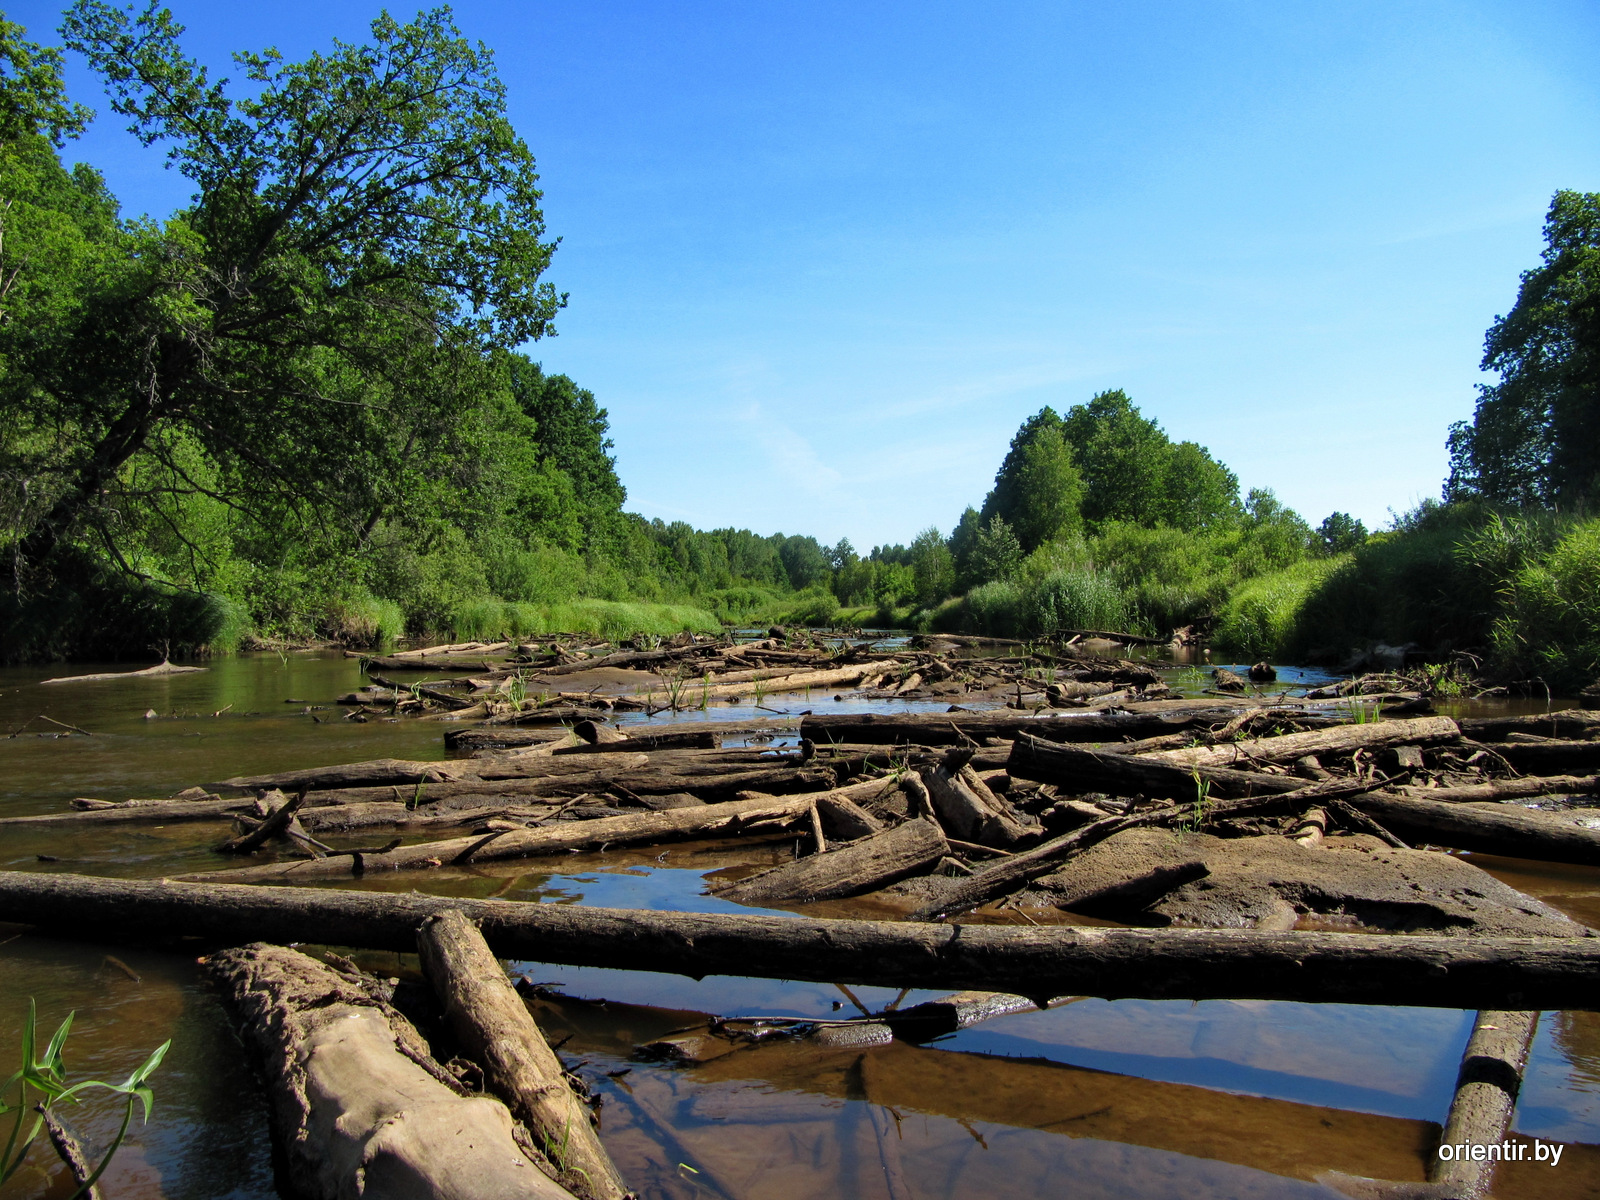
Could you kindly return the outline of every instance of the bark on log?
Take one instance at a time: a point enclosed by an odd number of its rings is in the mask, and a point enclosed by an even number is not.
[[[458,911],[451,910],[423,922],[416,941],[423,968],[442,1007],[448,1027],[469,1056],[483,1069],[487,1085],[536,1138],[560,1173],[558,1182],[586,1200],[621,1200],[629,1192],[597,1135],[589,1108],[573,1092],[566,1080],[564,1069],[476,927]]]
[[[237,790],[253,793],[261,789],[279,788],[287,792],[303,790],[317,791],[335,788],[410,784],[464,778],[474,773],[473,763],[379,759],[370,761],[251,776],[236,777],[205,786],[213,790]]]
[[[1413,795],[1399,796],[1374,792],[1349,799],[1348,803],[1411,843],[1424,842],[1460,849],[1535,860],[1600,865],[1600,831],[1570,823],[1553,814],[1542,813],[1510,804],[1489,806],[1431,801]]]
[[[1035,718],[1013,710],[927,714],[880,714],[874,713],[807,716],[801,724],[801,736],[821,745],[832,742],[931,745],[963,744],[992,736],[1013,739],[1025,733],[1057,742],[1106,742],[1126,738],[1139,739],[1188,729],[1202,720],[1202,714],[1215,712],[1214,708],[1198,708],[1191,704],[1187,712],[1132,715],[1087,713],[1078,717],[1053,713]]]
[[[943,764],[922,768],[918,773],[928,791],[934,812],[941,826],[953,836],[966,841],[1001,849],[1009,848],[1036,835],[1040,831],[1022,824],[1004,803],[1000,800],[967,768],[951,773]]]
[[[805,820],[812,802],[810,797],[766,798],[578,821],[557,822],[543,828],[507,830],[399,847],[384,853],[288,861],[223,871],[193,873],[175,878],[192,881],[242,882],[292,882],[317,878],[349,878],[388,870],[413,870],[603,848],[607,846],[646,843],[690,837],[737,834],[756,826],[773,829]]]
[[[1158,752],[1145,757],[1182,766],[1225,766],[1255,762],[1291,763],[1304,755],[1335,755],[1356,750],[1399,745],[1432,745],[1456,740],[1462,735],[1459,727],[1449,717],[1424,717],[1414,719],[1352,724],[1268,738],[1249,739],[1239,742]]]
[[[1600,775],[1582,776],[1529,777],[1490,781],[1482,784],[1440,788],[1427,788],[1408,786],[1397,789],[1401,794],[1427,800],[1458,803],[1469,802],[1490,802],[1511,799],[1558,795],[1592,794],[1600,790]]]
[[[463,1096],[440,1080],[445,1072],[427,1055],[426,1044],[402,1017],[374,1001],[357,983],[297,951],[258,943],[213,955],[206,968],[235,1017],[235,1024],[265,1070],[273,1136],[289,1194],[322,1200],[343,1200],[355,1196],[431,1197],[435,1200],[570,1200],[570,1193],[547,1178],[516,1144],[512,1118],[502,1103],[484,1096]]]
[[[1600,938],[1501,938],[1289,932],[1033,927],[835,920],[781,916],[671,913],[317,888],[266,888],[110,879],[63,874],[0,872],[0,918],[74,936],[148,941],[153,935],[301,940],[312,930],[324,943],[412,953],[422,919],[455,908],[477,923],[497,955],[537,962],[698,975],[717,974],[876,986],[1005,991],[1042,999],[1065,995],[1165,999],[1270,999],[1455,1008],[1582,1009],[1595,1007],[1600,996]]]
[[[723,684],[705,683],[692,679],[684,679],[678,708],[698,707],[703,700],[724,699],[761,693],[769,695],[787,694],[813,688],[828,688],[860,681],[865,675],[901,665],[896,663],[855,665],[828,670],[786,673],[762,680]],[[650,690],[662,695],[661,684],[652,688],[636,690],[635,696]]]
[[[1600,768],[1600,741],[1554,740],[1547,742],[1496,742],[1490,747],[1495,754],[1503,758],[1517,771],[1540,775],[1591,773]]]
[[[1141,794],[1158,798],[1194,800],[1200,787],[1195,776],[1209,784],[1209,794],[1227,798],[1291,792],[1306,786],[1302,779],[1210,766],[1186,767],[1150,756],[1128,756],[1109,751],[1057,744],[1025,736],[1014,743],[1007,762],[1007,771],[1014,777],[1049,783],[1077,793],[1100,791],[1123,795]]]
[[[506,663],[491,664],[482,653],[453,656],[404,657],[394,656],[361,657],[368,666],[387,671],[459,671],[479,674],[510,669]]]
[[[83,811],[60,812],[0,818],[0,828],[13,826],[62,825],[66,826],[135,823],[167,824],[192,821],[216,821],[249,811],[253,803],[253,799],[235,798],[212,801],[167,801],[131,802]]]
[[[547,707],[524,708],[518,711],[503,713],[488,718],[484,723],[489,726],[514,726],[568,724],[589,720],[605,721],[609,714],[606,710],[568,705],[554,705]]]
[[[281,791],[277,793],[278,805],[254,828],[224,842],[216,847],[217,852],[228,854],[246,854],[251,853],[270,839],[283,833],[287,829],[306,800],[306,792],[301,792],[292,798],[285,797]]]
[[[690,721],[664,722],[635,722],[622,727],[631,739],[638,739],[647,736],[708,733],[718,737],[739,736],[754,733],[782,733],[798,731],[801,721],[800,717],[781,717],[732,722]],[[469,750],[507,748],[536,744],[552,736],[548,730],[475,727],[445,731],[444,738],[447,749]]]
[[[1538,1011],[1492,1011],[1479,1011],[1461,1063],[1452,1104],[1428,1172],[1430,1182],[1444,1185],[1450,1200],[1477,1200],[1488,1193],[1496,1163],[1472,1157],[1472,1146],[1488,1147],[1504,1141],[1511,1122],[1539,1015]],[[1445,1147],[1451,1147],[1449,1159],[1443,1157]]]
[[[1600,732],[1600,712],[1577,708],[1548,713],[1519,716],[1480,718],[1463,718],[1459,722],[1463,735],[1476,741],[1499,742],[1512,732],[1519,732],[1554,738],[1583,738]]]
[[[816,797],[815,804],[825,832],[835,840],[848,841],[871,836],[884,829],[883,823],[850,800],[835,792]]]
[[[91,1161],[74,1134],[52,1109],[40,1108],[40,1113],[49,1139],[57,1154],[81,1190],[81,1200],[106,1200],[97,1182],[91,1183],[95,1170],[95,1164]]]
[[[932,822],[918,819],[842,847],[789,862],[712,891],[721,899],[751,905],[798,903],[852,896],[880,888],[932,866],[950,851],[943,833]]]

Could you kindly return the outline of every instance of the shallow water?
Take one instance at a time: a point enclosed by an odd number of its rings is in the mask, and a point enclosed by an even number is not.
[[[549,987],[537,1014],[603,1099],[603,1137],[626,1177],[648,1197],[967,1197],[1070,1194],[1075,1197],[1331,1197],[1315,1178],[1326,1171],[1417,1181],[1447,1106],[1472,1015],[1461,1011],[1251,1002],[1082,1001],[992,1020],[930,1044],[831,1052],[787,1039],[761,1043],[695,1066],[643,1060],[638,1046],[714,1016],[840,1017],[932,995],[723,977],[702,979],[517,962],[514,968]],[[151,797],[230,775],[382,757],[443,758],[441,723],[347,722],[332,700],[361,682],[356,660],[313,654],[239,657],[197,675],[40,687],[49,670],[0,671],[0,722],[6,733],[43,714],[90,730],[91,737],[34,737],[39,721],[0,744],[0,814],[63,810],[71,796]],[[174,1047],[155,1080],[156,1110],[115,1160],[105,1186],[111,1197],[272,1197],[265,1104],[190,956],[0,934],[0,1073],[12,1070],[28,996],[50,1029],[72,1008],[79,1013],[66,1058],[73,1076],[121,1077],[166,1037]],[[732,850],[704,843],[374,879],[359,886],[560,903],[703,911],[751,911],[702,894],[706,874],[788,855],[786,841]],[[1514,1126],[1519,1135],[1567,1143],[1560,1168],[1513,1163],[1500,1174],[1500,1196],[1600,1196],[1600,1013],[1545,1014]],[[0,834],[0,866],[150,876],[222,864],[207,848],[226,827],[200,823],[75,835],[35,829]],[[1600,925],[1600,871],[1475,856],[1472,861],[1584,921]],[[70,1192],[52,1158],[35,1151],[36,1170],[0,1189],[5,1198]],[[104,1143],[121,1111],[98,1103],[69,1117],[95,1145]],[[868,896],[807,911],[894,916],[897,908]],[[829,695],[767,698],[789,712],[845,710]],[[772,716],[751,706],[715,705],[671,720]],[[406,977],[416,966],[407,956],[365,955],[369,967]],[[939,711],[944,701],[896,706]]]

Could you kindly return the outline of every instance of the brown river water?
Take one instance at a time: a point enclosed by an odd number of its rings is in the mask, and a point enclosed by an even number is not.
[[[1326,1172],[1420,1182],[1448,1104],[1473,1014],[1457,1010],[1254,1002],[1080,1001],[991,1020],[933,1042],[836,1051],[775,1039],[698,1064],[668,1065],[641,1055],[640,1046],[716,1015],[835,1018],[932,997],[878,989],[513,963],[514,970],[543,986],[534,1008],[542,1026],[602,1098],[602,1136],[625,1178],[645,1197],[724,1200],[1069,1196],[1077,1200],[1232,1200],[1338,1196],[1317,1179]],[[159,796],[228,776],[383,757],[444,758],[439,722],[346,722],[331,700],[361,684],[357,661],[325,653],[238,656],[195,675],[44,687],[44,677],[126,667],[0,670],[0,816],[64,810],[72,797]],[[119,1079],[169,1037],[150,1123],[136,1126],[102,1183],[110,1200],[275,1196],[264,1099],[191,954],[157,951],[47,939],[0,927],[0,1079],[14,1071],[30,997],[47,1032],[75,1010],[66,1059],[70,1077]],[[734,850],[683,842],[657,852],[612,852],[341,884],[545,902],[696,911],[752,911],[702,895],[705,874],[783,852],[779,845]],[[1564,1145],[1560,1164],[1510,1163],[1496,1177],[1499,1197],[1600,1197],[1600,1012],[1560,1012],[1542,1017],[1514,1126],[1514,1137]],[[151,877],[225,865],[209,850],[227,826],[205,823],[72,833],[34,828],[0,833],[0,868]],[[1600,870],[1474,856],[1478,865],[1585,922],[1600,927]],[[0,1197],[66,1196],[73,1190],[45,1145]],[[95,1147],[112,1134],[121,1110],[96,1101],[68,1117]],[[360,961],[381,975],[416,978],[411,957],[368,953]],[[886,914],[871,897],[802,909],[831,916]],[[719,720],[770,714],[719,705],[704,716]],[[92,736],[63,736],[40,716],[82,727]],[[798,713],[805,698],[768,697],[766,704]]]

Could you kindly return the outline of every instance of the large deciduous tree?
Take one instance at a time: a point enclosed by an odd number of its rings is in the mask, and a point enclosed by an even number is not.
[[[533,156],[505,118],[505,93],[488,49],[462,39],[445,8],[423,13],[407,25],[380,15],[365,46],[336,42],[330,51],[290,65],[275,50],[234,56],[248,84],[238,97],[180,49],[181,26],[155,4],[135,15],[97,0],[77,0],[63,22],[65,41],[106,78],[113,110],[196,185],[192,204],[163,223],[136,220],[101,236],[80,219],[78,240],[113,247],[68,277],[48,312],[0,327],[6,370],[0,389],[0,417],[55,445],[50,468],[20,481],[14,561],[21,574],[47,561],[58,544],[89,529],[114,538],[104,509],[122,468],[135,456],[183,439],[199,445],[232,479],[229,498],[244,504],[261,495],[349,527],[358,537],[384,513],[384,480],[398,467],[422,457],[449,416],[482,395],[491,353],[546,334],[564,301],[542,277],[555,245],[545,239]],[[76,118],[57,98],[42,116],[5,105],[44,133],[70,131]],[[5,257],[29,271],[28,249],[6,242]],[[90,181],[79,178],[80,208],[90,207]]]
[[[1545,246],[1541,264],[1523,274],[1516,304],[1488,330],[1482,369],[1500,373],[1499,383],[1482,386],[1473,421],[1457,423],[1450,431],[1451,473],[1446,490],[1449,497],[1477,495],[1499,503],[1565,505],[1592,503],[1600,492],[1600,193],[1561,191],[1554,196],[1544,225]]]

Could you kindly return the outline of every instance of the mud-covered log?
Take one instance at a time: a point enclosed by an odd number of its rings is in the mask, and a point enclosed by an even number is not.
[[[1563,819],[1561,815],[1526,809],[1513,804],[1463,804],[1426,800],[1417,795],[1398,796],[1373,792],[1346,801],[1402,838],[1413,843],[1425,842],[1457,849],[1537,860],[1600,866],[1600,831]]]
[[[1088,713],[1069,716],[1054,714],[1036,717],[1014,710],[903,714],[869,713],[807,716],[801,724],[801,735],[820,746],[831,742],[928,745],[956,745],[991,737],[1013,739],[1025,733],[1054,742],[1107,742],[1125,739],[1140,739],[1185,730],[1216,714],[1216,708],[1189,703],[1186,711],[1128,715]]]
[[[1336,755],[1356,750],[1401,745],[1425,746],[1455,741],[1462,735],[1459,727],[1449,717],[1422,717],[1409,720],[1396,720],[1344,725],[1266,738],[1258,738],[1212,746],[1160,751],[1146,757],[1182,766],[1227,766],[1252,762],[1290,763],[1306,755]]]
[[[562,1066],[477,928],[458,911],[450,910],[424,921],[417,935],[418,954],[454,1037],[483,1071],[488,1086],[546,1149],[546,1155],[560,1172],[559,1182],[586,1200],[621,1200],[629,1192],[596,1133],[589,1107],[570,1089]]]
[[[289,882],[317,878],[347,878],[389,870],[416,870],[543,855],[684,838],[735,834],[755,828],[777,829],[806,819],[813,800],[804,797],[766,798],[577,821],[557,822],[537,829],[510,829],[400,847],[385,852],[288,861],[223,871],[195,873],[178,878],[242,882]]]
[[[0,919],[100,941],[185,936],[236,942],[248,938],[289,941],[315,936],[325,944],[411,952],[420,923],[431,914],[456,908],[476,923],[498,956],[551,964],[898,987],[1003,991],[1044,999],[1066,995],[1187,999],[1242,998],[1463,1008],[1586,1009],[1600,1002],[1600,938],[1503,938],[1221,930],[1151,930],[803,919],[784,916],[675,913],[331,889],[122,880],[63,874],[0,872]]]
[[[916,819],[841,847],[783,864],[712,891],[721,899],[749,905],[796,903],[853,896],[880,888],[933,866],[949,852],[949,845],[940,829],[928,820]]]
[[[1049,783],[1076,793],[1100,791],[1123,795],[1140,794],[1156,798],[1194,800],[1204,781],[1210,796],[1239,797],[1291,792],[1306,786],[1302,779],[1212,766],[1184,766],[1149,756],[1124,755],[1107,750],[1060,744],[1024,736],[1013,743],[1006,770],[1015,777]]]
[[[213,955],[206,967],[265,1078],[272,1132],[286,1193],[312,1200],[345,1200],[353,1196],[425,1196],[441,1200],[570,1200],[570,1193],[550,1180],[517,1145],[511,1113],[496,1099],[458,1094],[415,1030],[397,1013],[373,999],[358,983],[300,952],[279,946],[255,944]]]
[[[962,840],[1001,849],[1008,848],[1037,834],[1039,829],[1023,825],[1005,802],[996,797],[968,766],[952,772],[942,764],[922,768],[918,773],[927,789],[934,812],[941,826],[952,836]]]
[[[1460,1066],[1452,1104],[1428,1171],[1430,1182],[1444,1185],[1451,1200],[1476,1200],[1488,1194],[1496,1163],[1474,1157],[1472,1148],[1493,1146],[1503,1142],[1510,1127],[1526,1063],[1540,1014],[1536,1011],[1490,1011],[1479,1011]]]

